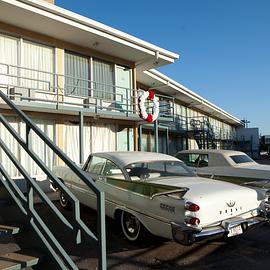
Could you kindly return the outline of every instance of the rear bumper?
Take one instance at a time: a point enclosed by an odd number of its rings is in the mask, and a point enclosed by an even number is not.
[[[183,245],[190,245],[196,242],[201,241],[206,239],[208,240],[220,238],[224,237],[228,237],[229,232],[233,227],[241,226],[243,233],[249,229],[265,223],[269,221],[270,216],[259,216],[248,219],[231,219],[223,221],[220,226],[205,228],[198,230],[185,226],[181,226],[176,224],[172,224],[172,231],[173,239],[177,242]]]

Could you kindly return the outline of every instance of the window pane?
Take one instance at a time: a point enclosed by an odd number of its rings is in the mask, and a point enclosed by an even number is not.
[[[21,81],[21,86],[31,88],[42,90],[50,91],[54,91],[54,75],[52,74],[54,71],[54,48],[28,41],[23,41],[22,63],[22,67],[26,68],[21,70],[22,77],[25,77]]]
[[[101,174],[103,168],[106,163],[106,159],[94,156],[93,156],[91,161],[88,166],[87,171],[90,173],[97,174]]]
[[[18,40],[14,38],[3,35],[0,35],[0,74],[1,72],[0,79],[0,83],[6,85],[11,85],[16,86],[17,84],[17,80],[16,75],[17,75],[18,57]],[[13,65],[16,67],[9,66],[7,65]],[[7,76],[5,75],[3,74],[7,74]]]
[[[85,96],[89,96],[89,88],[90,84],[89,79],[89,61],[88,57],[83,56],[65,52],[65,88],[66,94],[72,95]]]
[[[111,178],[118,179],[125,179],[125,178],[121,170],[117,165],[112,162],[108,160],[107,160],[103,173],[103,175]]]
[[[230,157],[234,162],[238,164],[243,163],[254,162],[254,160],[252,160],[249,156],[245,155],[236,155],[234,156],[230,156]]]
[[[97,60],[93,60],[93,84],[94,92],[93,90],[94,97],[103,98],[107,99],[108,100],[114,100],[114,86],[113,88],[114,80],[114,68],[113,64],[108,63]]]

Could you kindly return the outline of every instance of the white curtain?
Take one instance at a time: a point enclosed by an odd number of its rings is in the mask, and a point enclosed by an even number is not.
[[[84,126],[84,160],[86,160],[90,153],[108,151],[112,151],[116,150],[116,129],[115,125],[106,124],[102,125],[95,126],[85,123]],[[79,150],[79,124],[75,123],[66,122],[64,126],[64,151],[75,163],[79,164],[79,159],[80,155]]]
[[[0,126],[0,130],[1,138],[6,145],[17,159],[19,158],[20,152],[20,148],[18,145],[17,141],[15,140],[13,136],[11,136],[9,132],[1,122]],[[8,173],[9,175],[13,177],[15,176],[19,176],[19,172],[2,149],[1,147],[0,150],[0,161],[2,165]],[[18,133],[19,130],[19,125],[18,120],[14,117],[6,117],[7,120],[11,125]]]
[[[111,151],[115,151],[116,149],[116,126],[111,124],[103,124],[105,125],[92,126],[92,134],[91,139],[92,151],[93,153],[98,152]]]
[[[89,58],[84,56],[73,54],[74,53],[65,52],[65,88],[66,94],[82,96],[89,96],[89,62]]]
[[[24,150],[1,123],[0,128],[1,138],[14,155],[21,164],[31,176],[39,175],[43,175],[43,172]],[[54,164],[54,155],[53,153],[36,134],[31,131],[30,134],[29,146],[46,164],[50,169]],[[6,155],[2,149],[0,149],[0,161],[11,177],[21,176],[20,174],[8,157]],[[53,121],[39,120],[33,120],[41,129],[47,135],[55,142],[55,126]],[[21,138],[25,140],[26,136],[26,127],[25,123],[21,122],[15,117],[6,117],[6,118],[13,128],[17,131]]]
[[[55,156],[52,150],[37,136],[35,132],[31,131],[30,134],[30,149],[34,151],[45,164],[51,169],[53,166],[55,162],[54,161]],[[46,120],[34,120],[34,121],[39,128],[54,142],[55,142],[55,125],[54,121]],[[21,157],[23,158],[21,159],[25,161],[24,167],[26,168],[30,175],[41,175],[45,174],[43,172],[37,164],[25,153],[25,158]]]
[[[28,78],[22,80],[22,86],[36,89],[40,90],[53,91],[54,81],[54,77],[52,73],[54,72],[54,48],[28,41],[23,41],[22,60],[22,67],[27,68],[33,70],[22,69],[21,73],[23,77]]]
[[[15,76],[17,75],[17,69],[18,68],[9,66],[7,65],[12,65],[17,66],[18,64],[18,39],[17,39],[3,35],[0,35],[0,85],[16,85],[17,79]],[[9,76],[6,76],[2,74],[9,74]]]
[[[114,68],[113,64],[108,63],[98,60],[93,60],[93,69],[94,93],[94,97],[103,98],[107,99],[108,100],[113,100],[114,98],[114,90],[113,86],[114,82]]]

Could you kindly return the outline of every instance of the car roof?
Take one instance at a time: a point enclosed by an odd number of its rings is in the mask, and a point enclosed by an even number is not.
[[[227,156],[230,155],[247,155],[244,153],[239,151],[229,150],[212,149],[195,149],[191,150],[183,150],[177,153],[188,153],[205,154],[211,154],[211,153],[215,154],[219,154]]]
[[[107,152],[93,153],[94,156],[97,156],[106,158],[111,160],[121,167],[124,167],[132,163],[159,161],[157,160],[164,161],[178,161],[180,160],[172,156],[160,153],[153,152],[133,151],[116,151],[114,152]]]

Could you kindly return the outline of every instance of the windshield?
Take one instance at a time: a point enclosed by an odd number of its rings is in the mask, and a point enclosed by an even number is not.
[[[185,176],[195,176],[195,174],[189,170],[183,162],[177,161],[155,161],[153,162],[146,162],[134,163],[127,166],[125,168],[131,179],[132,180],[145,180],[164,177]]]
[[[238,164],[245,163],[253,162],[255,161],[248,156],[246,155],[233,155],[235,156],[230,156],[230,157],[234,162]]]

